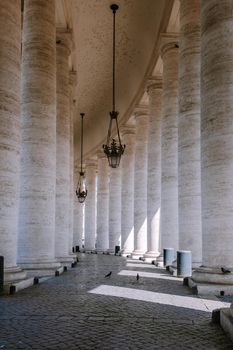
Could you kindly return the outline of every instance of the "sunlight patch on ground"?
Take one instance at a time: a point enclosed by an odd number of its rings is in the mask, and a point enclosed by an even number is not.
[[[229,307],[231,303],[223,303],[219,301],[197,298],[199,297],[182,296],[170,294],[160,293],[130,288],[113,286],[107,285],[101,285],[96,288],[89,291],[89,293],[108,296],[120,297],[134,300],[150,302],[172,306],[185,308],[202,311],[209,312],[217,308],[224,307]]]
[[[139,267],[152,269],[156,270],[156,269],[155,265],[150,264],[136,263],[128,263],[127,261],[126,267],[137,267],[137,268]]]
[[[140,279],[142,277],[153,278],[157,278],[167,280],[178,281],[182,282],[182,279],[177,277],[174,277],[170,275],[162,274],[157,272],[155,273],[139,271],[121,270],[118,274],[118,275],[125,276],[131,276],[136,277],[137,273],[140,275]]]

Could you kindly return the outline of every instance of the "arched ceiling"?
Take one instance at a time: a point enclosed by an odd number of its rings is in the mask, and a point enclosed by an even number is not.
[[[109,0],[56,0],[57,12],[57,27],[68,27],[72,29],[75,48],[72,58],[71,66],[77,71],[77,79],[74,129],[76,157],[79,158],[79,130],[80,112],[85,112],[84,154],[90,154],[105,141],[109,122],[109,113],[112,109],[112,12],[109,7],[115,1]],[[159,33],[166,32],[174,1],[170,0],[116,0],[119,8],[116,14],[116,103],[117,109],[120,113],[119,118],[121,122],[126,121],[131,115],[134,105],[139,102],[143,94],[147,77],[152,74],[156,62],[158,58],[158,43]]]

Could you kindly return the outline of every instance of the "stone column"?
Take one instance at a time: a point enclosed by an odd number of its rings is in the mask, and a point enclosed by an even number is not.
[[[74,247],[79,246],[80,249],[82,249],[83,242],[84,222],[85,206],[85,202],[83,203],[79,203],[76,195],[74,195],[74,207],[73,205],[74,211],[73,210],[74,216],[73,235],[73,245]],[[75,186],[77,186],[79,175],[78,169],[75,169],[74,178],[74,182]]]
[[[105,252],[109,247],[109,167],[107,159],[104,153],[101,150],[98,154],[98,165],[97,196],[97,232],[96,251]]]
[[[148,135],[148,124],[149,126],[148,110],[147,106],[145,107],[140,107],[135,110],[136,130],[135,160],[134,185],[134,250],[132,253],[132,258],[138,258],[144,254],[147,250],[147,167]]]
[[[115,250],[115,246],[116,246],[120,245],[121,229],[121,163],[120,165],[117,169],[112,168],[108,169],[110,170],[109,193],[109,252],[113,253]],[[122,159],[124,156],[123,154]]]
[[[71,52],[71,33],[58,31],[56,39],[56,83],[57,111],[56,136],[56,194],[55,241],[55,256],[63,265],[71,263],[74,260],[69,256],[70,250],[69,246],[70,240],[69,226],[70,224],[70,101],[69,70],[69,64],[68,60]]]
[[[162,93],[162,77],[152,77],[148,82],[147,90],[149,95],[149,117],[148,140],[148,150],[147,193],[147,251],[144,257],[149,261],[154,259],[159,256],[160,244],[160,218],[161,196],[161,115]]]
[[[21,128],[22,132],[21,167],[20,209],[19,220],[19,239],[18,260],[20,264],[26,268],[45,268],[61,266],[55,259],[55,196],[56,174],[56,54],[55,1],[51,0],[24,1],[24,18],[22,52],[22,115]]]
[[[125,256],[132,253],[134,246],[134,172],[135,150],[135,127],[126,125],[121,128],[123,142],[126,146],[124,154],[121,160],[121,243],[122,255]]]
[[[20,146],[20,71],[21,49],[21,2],[18,0],[1,1],[0,22],[0,141],[0,160],[1,164],[0,169],[0,216],[1,220],[0,231],[0,255],[4,256],[5,274],[5,282],[26,277],[25,273],[20,270],[16,263],[17,251],[17,235],[18,213],[19,182]]]
[[[180,51],[179,74],[179,108],[178,131],[178,192],[179,214],[179,249],[186,250],[191,250],[193,265],[196,266],[201,265],[202,257],[202,242],[201,219],[201,183],[200,160],[200,0],[180,0]]]
[[[96,179],[97,165],[97,161],[93,159],[91,160],[92,159],[85,161],[86,167],[85,173],[87,182],[87,188],[88,192],[87,197],[85,201],[85,231],[84,229],[85,235],[85,251],[91,251],[95,250],[96,232]]]
[[[174,248],[175,251],[178,250],[178,60],[179,56],[178,39],[178,35],[174,34],[161,34],[161,55],[163,62],[163,90],[162,105],[161,146],[161,249],[166,248]]]
[[[74,121],[75,99],[74,100],[75,93],[75,87],[77,83],[77,72],[73,70],[69,72],[69,96],[70,118],[70,207],[69,212],[70,210],[69,223],[69,249],[70,253],[72,252],[72,248],[74,245],[73,236],[74,216],[73,218],[74,212],[74,199],[75,194],[74,175]]]
[[[229,284],[233,284],[233,274],[223,274],[220,268],[224,266],[233,269],[233,236],[232,232],[233,224],[233,142],[233,125],[232,120],[233,100],[232,96],[233,86],[233,47],[231,40],[233,33],[233,22],[232,1],[228,0],[220,2],[216,0],[201,1],[201,176],[202,200],[203,267],[202,272],[197,270],[192,277],[199,282],[209,282]]]

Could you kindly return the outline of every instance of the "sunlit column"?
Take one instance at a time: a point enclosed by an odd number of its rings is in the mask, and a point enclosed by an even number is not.
[[[148,140],[148,156],[147,189],[147,248],[148,250],[145,255],[146,260],[150,260],[159,256],[160,242],[160,218],[161,196],[161,114],[162,92],[162,77],[154,77],[154,78],[149,79],[147,89],[149,97],[149,117]]]
[[[70,92],[69,81],[69,64],[68,60],[71,52],[71,33],[57,31],[56,46],[56,110],[57,114],[56,127],[56,189],[55,234],[55,255],[58,260],[63,263],[71,263],[73,259],[69,257],[70,249],[69,250],[70,236],[69,228],[70,220],[70,100],[69,96]]]
[[[149,123],[148,110],[147,106],[145,107],[140,107],[135,110],[136,130],[135,158],[134,187],[134,250],[132,253],[132,258],[138,258],[146,252],[147,248],[147,159],[148,127]]]
[[[178,34],[161,34],[161,55],[163,62],[163,85],[162,108],[161,135],[161,248],[174,248],[175,251],[178,250],[178,71],[179,57]]]
[[[74,245],[73,237],[74,213],[74,198],[75,194],[74,173],[74,122],[75,102],[75,98],[74,100],[75,93],[75,89],[77,82],[77,72],[73,70],[69,72],[69,97],[70,119],[70,207],[69,212],[70,210],[69,233],[69,251],[72,252],[72,248]]]
[[[55,259],[55,199],[56,177],[56,39],[55,16],[55,0],[35,0],[33,1],[24,1],[24,15],[22,54],[21,117],[21,179],[19,225],[19,240],[18,259],[20,264],[26,268],[32,268],[36,269],[61,266]]]
[[[233,274],[223,274],[220,268],[224,266],[233,268],[233,236],[232,232],[233,224],[233,130],[232,116],[233,104],[232,94],[233,88],[233,46],[229,40],[233,34],[233,22],[232,1],[228,0],[220,2],[216,0],[201,1],[201,171],[202,205],[203,265],[207,267],[193,273],[193,278],[197,281],[220,283],[233,283]]]
[[[128,125],[121,128],[123,142],[126,146],[124,154],[121,160],[121,243],[122,255],[125,256],[133,252],[134,246],[134,172],[135,150],[135,126],[128,126]]]
[[[96,185],[97,165],[97,161],[95,160],[90,159],[85,162],[86,167],[85,168],[85,172],[87,183],[87,187],[88,193],[85,202],[85,230],[84,228],[85,236],[85,251],[91,251],[95,250],[96,232]]]
[[[0,255],[5,257],[5,282],[26,277],[25,274],[17,265],[17,235],[18,213],[19,182],[20,148],[20,71],[21,49],[21,1],[17,0],[7,1],[0,1],[1,10],[0,13],[0,141],[0,205]]]
[[[185,250],[191,250],[193,265],[201,265],[202,257],[202,241],[201,218],[201,183],[200,160],[200,68],[200,0],[180,0],[180,46],[179,79],[179,108],[178,131],[178,168],[179,176],[178,180],[179,184],[178,189],[179,211],[179,248]]]
[[[109,252],[114,252],[115,250],[115,246],[119,246],[120,244],[121,230],[121,165],[117,168],[109,168],[110,172],[109,179],[110,177],[109,186]],[[124,156],[123,154],[122,159]]]
[[[97,234],[96,247],[96,251],[105,252],[109,247],[109,165],[106,156],[101,150],[98,154],[98,167],[97,174],[98,172],[97,183]]]

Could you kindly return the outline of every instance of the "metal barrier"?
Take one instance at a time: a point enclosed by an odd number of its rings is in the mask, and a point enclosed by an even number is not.
[[[179,250],[181,251],[177,251],[177,276],[184,277],[188,277],[192,275],[192,256],[191,251]]]
[[[174,248],[164,248],[163,251],[163,260],[165,268],[167,266],[173,265],[172,264],[172,263],[174,260]]]

